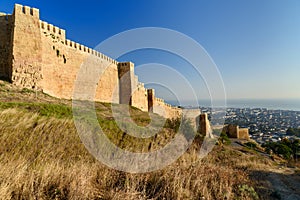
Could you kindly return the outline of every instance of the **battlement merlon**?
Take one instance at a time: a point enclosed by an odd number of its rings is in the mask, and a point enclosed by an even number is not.
[[[1,12],[0,13],[1,18],[3,16],[9,17],[13,15],[7,13]]]
[[[50,24],[47,22],[40,20],[40,25],[41,31],[45,33],[46,34],[52,34],[59,37],[62,41],[66,40],[66,32],[65,30],[51,24]]]
[[[118,62],[118,64],[119,78],[120,78],[125,74],[129,72],[131,72],[134,76],[134,63],[130,62]]]
[[[34,20],[35,19],[39,21],[39,27],[41,31],[41,33],[47,35],[45,36],[49,36],[49,35],[55,39],[55,38],[60,40],[65,44],[70,47],[72,47],[83,52],[89,53],[89,54],[97,56],[104,59],[109,62],[117,65],[120,63],[119,62],[97,51],[76,42],[68,40],[66,36],[66,31],[63,29],[45,21],[40,20],[40,16],[39,9],[35,8],[32,8],[28,6],[24,6],[19,4],[15,4],[13,15],[16,16],[14,15],[23,16],[21,15],[32,16]],[[131,62],[130,66],[134,64],[132,63]],[[1,14],[4,15],[6,14]]]
[[[15,14],[19,13],[18,14],[22,13],[26,15],[30,15],[34,17],[39,19],[40,15],[39,14],[39,9],[35,8],[27,7],[29,6],[24,6],[19,4],[15,4],[14,11],[13,15],[14,14]]]

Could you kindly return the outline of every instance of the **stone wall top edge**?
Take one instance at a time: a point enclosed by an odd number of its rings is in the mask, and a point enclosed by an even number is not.
[[[103,59],[111,63],[118,65],[119,62],[100,52],[96,50],[81,44],[77,42],[73,41],[69,39],[65,39],[64,43],[67,47],[76,49],[83,52],[90,54]]]
[[[39,18],[39,9],[32,7],[27,6],[19,4],[15,4],[14,9],[13,15],[14,14],[18,13],[22,14],[21,13],[26,15],[30,15],[34,17]]]

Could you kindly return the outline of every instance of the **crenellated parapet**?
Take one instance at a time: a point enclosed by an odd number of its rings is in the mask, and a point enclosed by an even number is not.
[[[76,42],[66,39],[66,32],[65,30],[53,25],[41,20],[40,21],[40,25],[42,33],[46,36],[50,36],[54,41],[57,40],[66,46],[82,52],[85,53],[89,53],[87,54],[93,55],[101,59],[105,60],[110,63],[118,65],[117,64],[119,63],[117,61],[102,53],[95,50],[91,48]]]
[[[67,47],[75,49],[80,51],[84,53],[88,53],[89,54],[97,57],[113,64],[118,65],[118,61],[115,60],[104,54],[93,49],[76,42],[72,41],[68,39],[65,39],[64,43]]]
[[[39,18],[40,16],[39,11],[40,10],[36,8],[32,8],[28,6],[24,6],[19,4],[15,4],[14,10],[14,14],[17,13],[23,13],[25,15],[35,17],[35,18]]]
[[[73,98],[74,85],[79,72],[88,77],[79,86],[81,92],[96,91],[95,96],[89,98],[97,101],[126,104],[136,107],[142,110],[156,113],[169,118],[175,118],[180,116],[181,110],[165,102],[163,99],[155,97],[154,89],[146,89],[144,83],[140,82],[134,71],[134,63],[130,62],[119,62],[100,52],[74,41],[70,40],[66,37],[66,30],[40,19],[40,14],[38,9],[16,4],[12,15],[4,13],[0,13],[0,76],[10,80],[13,84],[22,88],[27,88],[42,91],[55,97],[69,99]]]
[[[6,24],[10,23],[10,20],[12,16],[11,14],[0,12],[1,21],[6,22]]]
[[[159,98],[157,98],[156,96],[155,101],[165,103],[164,100],[165,99]]]
[[[46,35],[50,35],[52,38],[53,39],[58,39],[62,41],[65,41],[66,37],[66,32],[65,30],[51,24],[50,24],[47,22],[40,20],[40,26],[42,33]]]
[[[182,114],[182,109],[171,105],[165,102],[164,99],[155,97],[154,93],[154,89],[151,89],[147,91],[150,98],[148,101],[148,102],[153,105],[149,105],[150,111],[154,113],[158,113],[158,114],[170,119],[180,117]]]

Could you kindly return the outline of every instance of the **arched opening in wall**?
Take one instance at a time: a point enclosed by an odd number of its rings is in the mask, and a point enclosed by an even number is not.
[[[55,46],[53,46],[53,50],[55,50]]]
[[[56,50],[57,57],[59,57],[60,53],[59,50]]]
[[[64,64],[66,64],[67,60],[64,54],[63,56]]]
[[[59,35],[61,35],[61,30],[59,28]]]

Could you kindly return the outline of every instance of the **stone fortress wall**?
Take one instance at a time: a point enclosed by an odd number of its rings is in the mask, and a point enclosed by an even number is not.
[[[126,104],[136,107],[144,111],[156,113],[167,118],[176,118],[181,116],[183,112],[181,108],[171,106],[162,99],[155,96],[155,89],[145,89],[144,84],[140,82],[134,72],[134,63],[130,62],[119,62],[99,52],[66,38],[66,31],[47,22],[40,20],[40,15],[38,9],[16,4],[14,9],[13,14],[0,13],[0,77],[10,81],[15,85],[21,88],[27,88],[42,91],[57,98],[72,99],[73,95],[75,81],[80,68],[82,73],[88,77],[95,77],[79,83],[79,91],[88,92],[93,92],[92,89],[96,88],[95,96],[92,100],[103,102]],[[206,114],[199,115],[199,109],[193,115],[197,116],[195,123],[200,133],[211,138],[212,136],[210,124]],[[226,125],[223,130],[232,138],[249,139],[248,129],[242,129],[235,125]],[[97,69],[101,76],[96,78],[93,69]]]
[[[11,28],[12,15],[7,14],[3,13],[0,13],[0,42],[1,40],[0,47],[0,77],[8,78],[8,75],[11,74],[8,67],[6,67],[11,65],[10,61],[12,61],[10,51],[11,53],[11,36],[12,32]]]
[[[223,127],[223,132],[227,134],[229,138],[243,139],[248,140],[250,139],[249,134],[249,129],[247,128],[239,128],[239,126],[238,125],[228,124]]]
[[[100,79],[85,81],[79,84],[79,90],[86,91],[90,88],[96,88],[95,101],[129,104],[142,110],[156,113],[169,118],[175,118],[181,115],[181,109],[165,103],[163,100],[156,97],[153,89],[147,90],[134,73],[134,64],[130,62],[119,62],[101,53],[66,38],[66,31],[47,22],[40,20],[40,15],[38,9],[16,4],[12,15],[6,14],[0,14],[0,77],[10,80],[13,84],[22,88],[27,88],[42,91],[52,96],[67,99],[71,99],[73,95],[75,81],[80,68],[84,62],[83,71],[87,75],[93,75],[93,69],[97,68],[101,74]],[[152,91],[151,95],[149,91]]]

